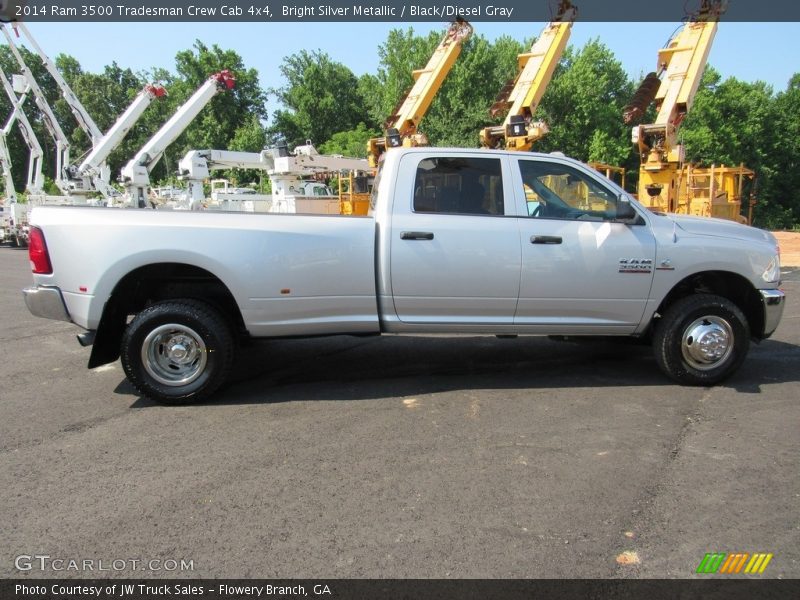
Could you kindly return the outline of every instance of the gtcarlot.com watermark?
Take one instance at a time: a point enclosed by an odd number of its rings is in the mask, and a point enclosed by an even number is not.
[[[179,572],[194,571],[194,561],[185,559],[139,559],[133,558],[97,559],[54,557],[43,554],[34,554],[32,555],[19,555],[15,557],[14,562],[15,568],[19,571],[27,572],[31,571],[40,572],[118,572],[131,571],[140,572],[144,571],[159,572]]]

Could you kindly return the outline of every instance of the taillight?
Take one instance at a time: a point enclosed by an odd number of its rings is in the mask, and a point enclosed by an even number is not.
[[[29,241],[29,257],[33,273],[38,274],[52,274],[52,268],[44,236],[40,228],[36,227],[31,227]]]

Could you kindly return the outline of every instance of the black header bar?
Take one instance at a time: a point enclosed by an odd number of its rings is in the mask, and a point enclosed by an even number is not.
[[[24,20],[30,22],[340,22],[449,22],[459,16],[474,22],[550,22],[558,10],[558,0],[307,0],[0,0],[0,18],[4,21]],[[681,22],[699,11],[702,0],[572,0],[578,11],[577,22]],[[800,21],[800,3],[796,0],[727,0],[725,10],[719,20],[729,22],[777,22]]]

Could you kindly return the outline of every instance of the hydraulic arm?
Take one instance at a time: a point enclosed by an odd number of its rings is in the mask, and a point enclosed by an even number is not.
[[[146,206],[147,189],[150,184],[150,173],[162,157],[165,150],[188,126],[208,103],[220,92],[233,89],[235,85],[235,78],[230,71],[224,70],[211,76],[146,143],[121,171],[121,179],[126,191],[126,200],[132,206],[142,208]]]
[[[566,46],[578,11],[569,0],[562,0],[555,18],[546,27],[527,53],[520,54],[518,58],[519,72],[515,80],[504,87],[490,110],[490,115],[494,117],[506,112],[506,117],[503,125],[487,127],[480,134],[482,146],[492,148],[505,148],[509,150],[528,151],[536,141],[548,133],[548,126],[542,121],[534,121],[533,116],[543,96]]]
[[[724,2],[720,0],[703,0],[700,9],[658,53],[657,70],[647,75],[623,113],[623,119],[626,124],[633,124],[642,117],[652,103],[658,113],[653,123],[636,125],[632,131],[632,140],[639,152],[641,160],[638,189],[638,198],[649,206],[671,212],[678,212],[681,188],[686,182],[681,180],[683,170],[684,150],[678,139],[679,126],[692,107],[717,29],[719,17],[724,10]]]
[[[9,46],[34,97],[35,103],[41,112],[43,121],[49,133],[53,137],[56,147],[55,183],[65,195],[69,195],[69,187],[64,175],[64,170],[69,164],[70,145],[66,136],[57,120],[42,91],[20,53],[6,27],[0,23],[0,27],[8,42]]]
[[[43,177],[42,166],[43,150],[22,107],[30,88],[26,81],[19,98],[0,67],[0,76],[5,92],[13,106],[13,110],[2,130],[3,137],[7,136],[15,123],[19,123],[19,129],[25,143],[29,150],[29,160],[26,187],[27,194],[43,194]]]
[[[418,126],[428,110],[433,100],[460,53],[463,44],[473,34],[473,27],[466,21],[458,17],[450,26],[425,67],[412,72],[415,82],[411,89],[401,102],[394,114],[387,119],[385,136],[369,140],[367,147],[369,167],[377,167],[379,157],[387,148],[423,146],[429,144],[425,135],[418,132]]]

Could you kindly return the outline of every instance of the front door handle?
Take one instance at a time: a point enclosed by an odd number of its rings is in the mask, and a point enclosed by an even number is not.
[[[530,241],[533,244],[562,244],[562,237],[558,236],[535,236],[531,236]]]
[[[403,231],[400,236],[402,240],[434,240],[434,232],[407,231]]]

